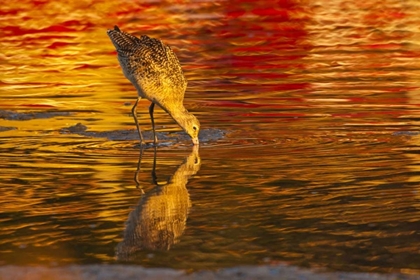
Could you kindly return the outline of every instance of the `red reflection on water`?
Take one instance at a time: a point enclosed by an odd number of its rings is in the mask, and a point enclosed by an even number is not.
[[[214,48],[227,51],[222,51],[220,55],[213,57],[209,68],[225,72],[224,76],[235,83],[233,87],[239,90],[242,86],[246,86],[252,91],[252,95],[257,96],[262,93],[282,91],[299,90],[310,88],[310,84],[306,81],[297,81],[291,72],[306,69],[306,64],[303,60],[311,46],[307,41],[306,21],[311,15],[299,1],[273,1],[268,5],[266,1],[247,1],[237,0],[226,2],[223,6],[222,16],[219,24],[210,28],[209,32],[214,38],[209,44],[214,44]],[[238,107],[245,106],[239,101],[231,101],[230,106],[236,103]],[[219,87],[219,82],[215,81],[210,87]],[[278,99],[275,97],[273,103]]]
[[[10,36],[19,36],[27,34],[38,33],[48,33],[53,32],[57,33],[64,32],[76,32],[86,30],[94,25],[91,23],[82,23],[79,21],[73,20],[65,21],[59,24],[50,26],[43,28],[38,29],[34,28],[29,28],[24,25],[20,26],[6,26],[2,28],[5,33]],[[54,36],[48,36],[51,38],[57,38]]]

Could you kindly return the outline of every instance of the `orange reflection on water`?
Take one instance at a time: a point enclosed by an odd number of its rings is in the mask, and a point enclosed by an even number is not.
[[[7,2],[2,5],[0,23],[1,55],[0,109],[13,112],[0,112],[0,149],[2,156],[0,171],[1,209],[0,264],[102,263],[115,261],[115,248],[123,239],[125,222],[142,195],[133,179],[138,158],[137,141],[125,140],[113,141],[104,134],[83,135],[69,132],[68,128],[80,123],[97,132],[135,129],[129,110],[136,97],[135,89],[122,75],[113,47],[105,31],[117,24],[126,31],[159,38],[172,47],[180,59],[189,82],[185,103],[199,118],[204,128],[218,128],[226,132],[224,139],[204,141],[200,149],[202,167],[172,198],[183,200],[188,209],[178,216],[178,226],[168,252],[155,252],[153,246],[134,246],[138,254],[131,261],[145,266],[190,269],[217,268],[221,266],[285,262],[304,266],[325,267],[335,270],[394,272],[418,270],[419,175],[417,161],[419,100],[419,1],[238,1],[180,1],[135,3],[122,1],[66,2],[41,1]],[[184,169],[183,160],[191,152],[184,142],[172,144],[168,139],[158,150],[157,162],[159,178],[171,177]],[[154,193],[149,172],[154,169],[151,151],[147,150],[138,179],[149,198],[161,206],[177,208],[165,199],[170,193]],[[165,112],[157,110],[158,131],[168,133],[180,130]],[[138,106],[141,126],[150,130],[147,100]],[[54,116],[31,117],[30,112],[65,112]],[[171,219],[158,213],[162,229],[171,224]],[[141,209],[159,209],[153,204],[140,204]],[[12,113],[30,114],[20,119]]]

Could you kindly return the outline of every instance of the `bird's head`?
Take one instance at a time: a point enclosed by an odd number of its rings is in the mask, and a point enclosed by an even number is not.
[[[183,129],[192,139],[192,141],[194,145],[198,145],[199,141],[198,137],[200,128],[200,123],[196,117],[192,114],[188,112],[186,112],[178,121],[179,124]]]

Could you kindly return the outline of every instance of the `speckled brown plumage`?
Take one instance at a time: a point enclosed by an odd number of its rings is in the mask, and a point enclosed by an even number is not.
[[[137,89],[139,97],[132,110],[141,141],[143,141],[135,111],[139,98],[146,98],[152,102],[149,111],[151,117],[154,134],[155,133],[153,113],[154,104],[158,105],[168,113],[192,138],[194,144],[198,144],[199,123],[195,116],[188,112],[183,105],[184,94],[187,86],[187,82],[182,71],[181,66],[177,57],[170,47],[166,45],[159,40],[143,35],[138,38],[120,30],[116,25],[113,30],[108,30],[108,34],[117,51],[119,61],[125,76]],[[155,135],[155,143],[157,142],[156,133]]]

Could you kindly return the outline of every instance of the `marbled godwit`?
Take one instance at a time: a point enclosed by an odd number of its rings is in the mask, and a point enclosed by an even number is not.
[[[200,127],[198,119],[192,114],[188,112],[183,105],[184,94],[187,86],[187,82],[182,71],[179,61],[177,57],[170,47],[164,44],[159,40],[143,35],[139,38],[122,31],[116,25],[113,30],[108,30],[107,33],[115,47],[118,54],[118,59],[125,76],[135,87],[138,93],[138,97],[132,109],[132,112],[142,145],[144,141],[139,125],[136,113],[136,109],[138,102],[141,98],[145,98],[152,102],[149,108],[149,112],[151,119],[154,136],[154,143],[157,144],[157,138],[155,129],[153,113],[155,104],[159,105],[163,109],[177,122],[188,135],[190,135],[194,144],[199,144],[198,136]]]

